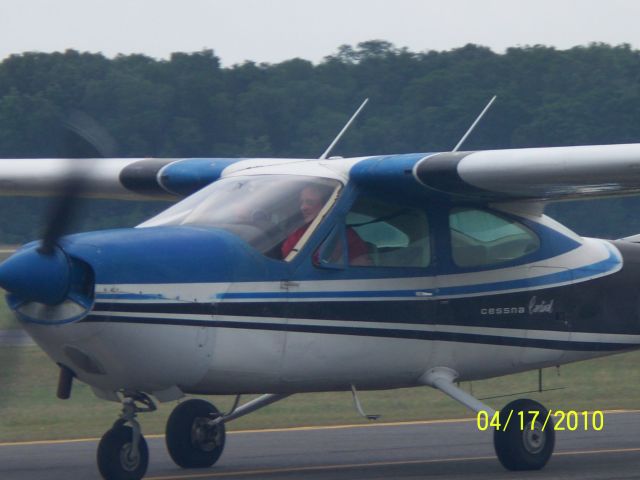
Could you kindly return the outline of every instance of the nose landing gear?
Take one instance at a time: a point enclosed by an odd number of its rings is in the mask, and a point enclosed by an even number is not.
[[[106,432],[99,443],[97,454],[98,469],[105,480],[140,480],[146,472],[149,461],[148,447],[146,441],[142,435],[140,425],[136,418],[137,413],[156,411],[156,406],[147,395],[139,393],[123,398],[122,405],[122,413],[111,429]]]

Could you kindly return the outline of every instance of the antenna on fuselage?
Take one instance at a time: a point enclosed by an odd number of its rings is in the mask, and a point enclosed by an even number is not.
[[[497,97],[497,95],[494,95],[473,123],[454,148],[452,152],[458,151],[461,146],[465,141],[469,135],[474,129],[479,122],[487,111],[491,106]]]
[[[360,112],[368,102],[370,99],[366,98],[352,116],[322,155],[319,158],[320,161],[326,159],[331,151],[343,135],[353,122]]]

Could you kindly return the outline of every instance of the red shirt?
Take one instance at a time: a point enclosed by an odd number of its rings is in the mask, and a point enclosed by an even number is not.
[[[307,224],[297,229],[288,236],[284,242],[281,247],[282,259],[285,259],[289,253],[293,250],[293,248],[297,243],[303,235],[307,229],[309,225]]]
[[[368,248],[365,242],[358,235],[353,228],[347,228],[347,239],[349,258],[349,263],[352,263],[354,259],[361,257],[366,260],[362,263],[365,265],[370,264],[370,259],[368,259]],[[304,225],[291,233],[283,243],[281,249],[283,259],[284,260],[307,230],[308,225]],[[338,244],[334,257],[340,257],[338,249],[342,244]]]

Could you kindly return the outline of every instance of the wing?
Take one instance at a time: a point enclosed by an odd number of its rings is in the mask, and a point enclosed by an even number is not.
[[[64,159],[0,159],[0,195],[51,195],[56,193],[59,182],[71,174],[80,175],[85,183],[84,196],[130,199],[174,199],[188,195],[215,181],[228,172],[248,171],[260,167],[277,167],[282,174],[288,167],[284,163],[318,163],[334,171],[341,171],[355,183],[378,192],[423,197],[443,197],[450,200],[507,202],[514,201],[547,201],[635,194],[640,193],[640,144],[611,145],[493,150],[465,152],[418,153],[329,160],[208,158],[158,159],[137,159],[125,158],[68,160]]]
[[[640,193],[640,144],[610,145],[494,150],[450,153],[416,154],[368,158],[353,166],[351,176],[356,182],[422,195],[444,196],[453,199],[488,201],[549,201],[635,194]]]
[[[98,159],[0,159],[0,195],[9,196],[13,195],[46,196],[55,195],[64,181],[71,177],[80,178],[82,183],[82,196],[121,199],[152,199],[165,200],[188,195],[216,180],[221,176],[223,170],[242,159],[216,158],[163,159],[149,158],[145,159],[127,158],[102,158]]]

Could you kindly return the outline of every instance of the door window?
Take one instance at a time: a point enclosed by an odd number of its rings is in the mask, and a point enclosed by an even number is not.
[[[368,267],[428,267],[431,262],[431,247],[427,217],[424,211],[419,209],[385,202],[363,196],[356,201],[346,217],[346,227],[342,236],[341,247],[322,249],[323,255],[335,258],[343,258],[340,251],[336,253],[336,248],[347,249],[349,265]]]

